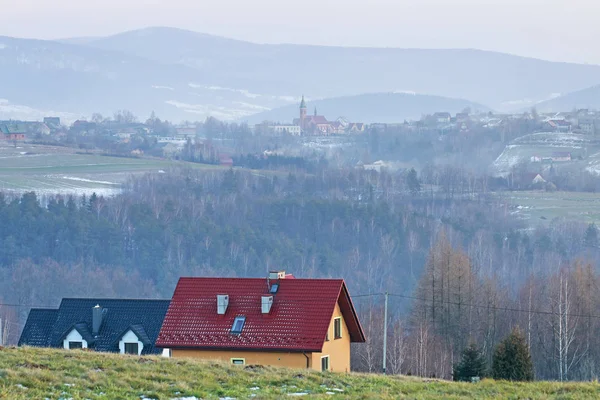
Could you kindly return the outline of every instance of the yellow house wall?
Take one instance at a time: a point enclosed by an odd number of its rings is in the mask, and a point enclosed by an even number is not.
[[[312,353],[312,364],[314,370],[321,370],[321,357],[329,355],[330,371],[337,372],[350,372],[350,335],[338,304],[337,303],[328,329],[329,335],[329,341],[325,341],[322,352],[318,353]],[[338,339],[334,339],[334,318],[341,317],[342,338]]]
[[[217,359],[230,363],[232,358],[244,358],[246,365],[254,364],[301,369],[307,367],[307,360],[304,354],[300,353],[273,352],[263,351],[231,351],[187,349],[172,349],[171,357],[178,358],[185,358]],[[308,357],[308,367],[318,371],[321,371],[321,357],[329,355],[330,371],[337,372],[350,372],[350,335],[338,304],[336,304],[328,329],[329,335],[329,341],[325,341],[322,352],[314,353],[305,353]],[[334,339],[334,318],[341,318],[342,337],[339,339]]]
[[[211,359],[221,360],[230,363],[232,358],[244,358],[246,365],[264,365],[280,367],[303,369],[307,367],[307,358],[301,353],[268,352],[242,351],[227,351],[207,350],[185,349],[173,349],[171,355],[175,358],[188,358]],[[310,361],[312,353],[307,353]]]

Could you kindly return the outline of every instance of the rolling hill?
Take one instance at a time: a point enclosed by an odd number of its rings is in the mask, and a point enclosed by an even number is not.
[[[182,64],[202,71],[205,78],[218,86],[246,90],[257,93],[281,96],[297,96],[303,93],[314,98],[326,98],[377,92],[408,91],[424,94],[467,99],[501,110],[519,109],[556,96],[600,83],[600,66],[581,65],[551,62],[499,53],[467,49],[446,50],[430,49],[368,48],[334,47],[299,45],[262,45],[169,28],[147,28],[89,41],[87,45],[106,50],[114,50],[162,62]]]
[[[128,356],[81,351],[32,348],[0,348],[0,398],[13,400],[50,398],[57,399],[159,399],[182,400],[215,399],[271,399],[294,398],[327,399],[396,399],[400,398],[423,399],[491,399],[504,398],[583,399],[596,397],[600,387],[597,381],[584,383],[536,382],[526,383],[485,380],[476,384],[407,377],[349,373],[323,373],[305,370],[278,369],[269,367],[253,366],[239,367],[216,362]]]
[[[406,119],[419,119],[422,115],[434,113],[438,111],[446,111],[453,114],[470,107],[472,111],[488,112],[489,108],[483,105],[460,99],[455,99],[436,96],[416,95],[401,93],[377,93],[326,99],[308,102],[309,112],[313,112],[313,107],[317,108],[318,112],[332,120],[342,116],[351,121],[370,123],[377,122],[385,123],[400,122]],[[243,119],[251,123],[258,123],[265,120],[283,122],[289,122],[298,117],[298,105],[294,104],[253,115]]]
[[[72,38],[59,41],[46,41],[0,37],[0,119],[15,116],[56,114],[75,117],[96,112],[110,114],[119,109],[129,109],[144,119],[153,110],[162,118],[173,120],[201,120],[210,115],[225,120],[241,119],[250,115],[296,103],[302,93],[313,99],[348,97],[369,93],[401,92],[464,99],[499,110],[517,110],[551,98],[600,84],[600,66],[559,63],[475,50],[455,50],[333,47],[298,45],[269,45],[252,43],[170,28],[148,28],[107,37]]]
[[[600,85],[597,85],[581,90],[569,93],[551,100],[540,103],[535,107],[542,112],[550,112],[559,110],[568,111],[574,109],[586,108],[591,109],[600,109]]]
[[[177,120],[203,119],[209,114],[221,119],[234,119],[276,106],[282,102],[266,98],[248,102],[249,96],[242,91],[229,90],[216,92],[216,88],[204,83],[201,71],[181,65],[155,62],[130,54],[59,42],[0,37],[0,118],[25,117],[40,118],[40,115],[51,113],[73,118],[98,112],[108,116],[118,109],[129,109],[142,118],[147,117],[153,109],[160,117]],[[43,113],[37,110],[51,110]]]

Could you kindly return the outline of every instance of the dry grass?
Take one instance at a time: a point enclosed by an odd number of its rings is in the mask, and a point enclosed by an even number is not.
[[[551,382],[519,383],[499,382],[487,380],[477,384],[458,383],[403,377],[389,377],[378,375],[321,373],[308,371],[254,367],[238,367],[212,362],[114,355],[82,351],[24,348],[5,348],[0,350],[0,399],[9,399],[209,399],[213,398],[260,399],[302,398],[399,399],[584,399],[597,398],[600,393],[600,385],[596,383],[577,383],[563,384]]]

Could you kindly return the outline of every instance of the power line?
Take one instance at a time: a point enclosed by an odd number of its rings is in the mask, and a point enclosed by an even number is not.
[[[27,308],[47,308],[49,309],[56,308],[55,306],[41,305],[21,304],[20,304],[0,303],[0,307],[3,306],[8,307]]]
[[[407,295],[388,293],[389,296],[408,299],[418,301],[431,303],[432,305],[439,304],[454,305],[498,311],[524,313],[542,315],[559,315],[557,312],[537,310],[531,310],[508,307],[503,307],[488,305],[466,303],[443,300],[433,302],[433,300]],[[585,318],[591,318],[600,319],[600,315],[581,314],[561,313],[560,315],[566,316]],[[373,293],[371,294],[365,294],[356,296],[352,296],[352,298],[356,298],[373,296],[383,296],[385,293]]]

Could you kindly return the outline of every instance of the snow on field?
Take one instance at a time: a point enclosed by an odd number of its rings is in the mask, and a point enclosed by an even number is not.
[[[189,83],[189,87],[199,89],[205,89],[213,91],[224,91],[242,94],[246,97],[254,99],[263,96],[260,94],[256,94],[244,89],[236,89],[224,87],[216,86],[207,86],[193,83]]]
[[[516,139],[506,146],[504,150],[492,164],[493,169],[498,176],[505,176],[510,172],[512,168],[522,162],[529,162],[532,156],[550,156],[553,152],[560,151],[572,151],[577,153],[591,146],[596,146],[600,145],[600,141],[587,136],[569,133],[543,132],[526,135]],[[598,168],[600,172],[600,164]]]
[[[518,145],[531,145],[555,147],[570,147],[575,149],[579,149],[592,143],[592,141],[588,136],[569,133],[545,132],[541,132],[524,136],[516,139],[511,142],[511,144]]]
[[[64,179],[76,181],[92,183],[96,183],[106,185],[120,185],[119,183],[104,181],[92,180],[83,178],[68,176],[63,176],[62,178]]]
[[[171,87],[167,86],[156,85],[152,85],[152,88],[155,89],[167,90],[174,91],[175,89]]]
[[[244,110],[227,108],[209,104],[192,104],[169,99],[166,104],[172,105],[186,112],[194,114],[198,114],[206,117],[210,116],[226,121],[238,119],[255,113],[255,111]]]
[[[47,110],[40,110],[25,105],[15,104],[6,99],[0,99],[0,114],[6,119],[35,120],[42,120],[45,116],[52,115],[60,117],[64,122],[69,123],[79,118],[79,116],[72,113]]]

